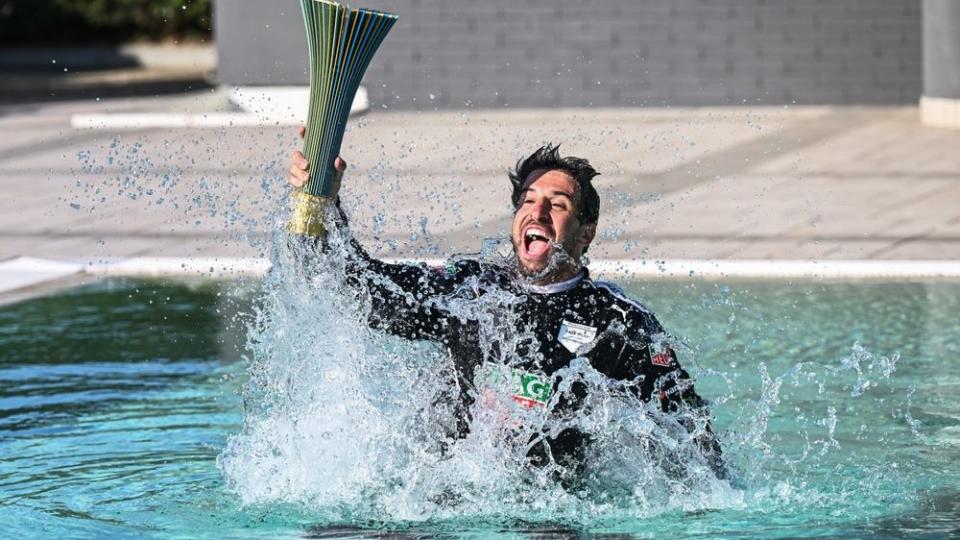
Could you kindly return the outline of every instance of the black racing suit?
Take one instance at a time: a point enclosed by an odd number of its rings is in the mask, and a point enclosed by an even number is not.
[[[519,377],[513,400],[528,407],[544,406],[556,391],[557,381],[550,385],[550,377],[577,357],[586,358],[595,370],[616,381],[630,381],[629,389],[645,402],[656,398],[665,414],[692,407],[706,416],[706,403],[697,395],[687,372],[681,368],[672,349],[657,342],[666,335],[653,313],[626,297],[617,286],[592,280],[586,271],[565,283],[544,287],[531,286],[518,277],[514,270],[473,259],[458,260],[437,268],[413,264],[391,264],[370,257],[354,239],[346,257],[349,279],[370,294],[369,325],[407,339],[432,341],[450,349],[459,385],[458,437],[469,431],[469,409],[475,398],[476,371],[482,366],[508,364]],[[577,469],[589,438],[575,429],[567,429],[544,440],[549,447],[535,446],[528,455],[533,462],[543,462],[548,450],[557,462]],[[724,475],[719,445],[709,428],[695,442],[718,475]],[[556,407],[575,410],[586,388],[574,383],[570,392],[559,397]]]

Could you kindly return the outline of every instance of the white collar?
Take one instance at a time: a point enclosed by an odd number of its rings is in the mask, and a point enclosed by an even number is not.
[[[587,273],[582,271],[575,276],[565,281],[544,285],[539,285],[524,283],[524,288],[532,292],[543,294],[553,294],[566,291],[575,287],[583,280]]]

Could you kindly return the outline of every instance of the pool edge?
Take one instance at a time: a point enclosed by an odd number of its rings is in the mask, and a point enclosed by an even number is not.
[[[960,280],[960,261],[946,260],[794,260],[772,259],[716,259],[629,260],[602,259],[591,262],[588,267],[595,278],[602,279],[740,280],[761,279],[831,280],[904,280],[927,279]],[[270,269],[270,260],[253,257],[129,257],[98,261],[62,260],[20,257],[0,262],[0,304],[6,304],[53,293],[89,280],[110,277],[233,279],[260,277]],[[406,261],[440,266],[441,259],[386,259],[391,262]],[[4,271],[4,266],[15,267],[17,275]]]

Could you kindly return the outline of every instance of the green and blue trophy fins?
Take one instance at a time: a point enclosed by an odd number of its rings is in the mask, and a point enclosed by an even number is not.
[[[300,0],[305,23],[309,52],[310,98],[303,153],[311,166],[309,181],[294,193],[293,209],[288,229],[294,235],[320,237],[324,235],[324,216],[326,207],[335,201],[340,186],[333,162],[339,154],[350,109],[364,73],[378,48],[396,21],[396,16],[388,13],[363,9],[351,9],[340,4],[325,0]]]

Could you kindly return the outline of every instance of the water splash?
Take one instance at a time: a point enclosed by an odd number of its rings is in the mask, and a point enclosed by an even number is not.
[[[365,322],[370,299],[345,278],[344,257],[303,254],[304,247],[277,236],[273,262],[250,335],[251,377],[245,392],[245,424],[242,432],[231,438],[219,461],[229,488],[247,504],[295,503],[331,520],[360,519],[419,521],[462,518],[549,521],[580,521],[598,513],[621,516],[659,513],[672,508],[711,508],[735,492],[727,481],[718,480],[697,449],[695,437],[706,429],[707,419],[690,410],[683,419],[665,414],[635,397],[626,382],[609,380],[581,358],[551,376],[550,384],[560,382],[544,413],[524,409],[485,380],[477,380],[470,431],[463,439],[451,439],[458,417],[451,390],[457,385],[453,361],[434,345],[407,342],[370,329]],[[443,309],[480,323],[481,348],[492,358],[512,347],[495,345],[543,338],[525,334],[511,307],[521,299],[473,278],[463,286],[489,289],[468,299],[450,297],[437,299]],[[548,459],[539,466],[531,465],[531,448],[571,427],[594,438],[584,471]],[[587,396],[578,414],[562,413],[558,403],[572,395],[577,384],[586,386]],[[502,244],[488,243],[480,256],[502,264],[507,256]],[[349,249],[348,229],[329,238],[329,252]],[[503,366],[518,361],[504,356]],[[692,434],[683,424],[694,426]]]

